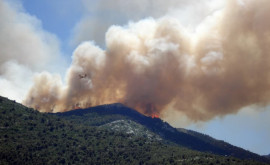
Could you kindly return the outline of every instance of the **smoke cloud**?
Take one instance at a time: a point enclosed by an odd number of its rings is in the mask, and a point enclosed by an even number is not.
[[[4,0],[0,0],[0,70],[0,88],[1,86],[0,94],[18,101],[22,101],[25,95],[31,86],[34,73],[39,72],[45,69],[50,70],[60,69],[54,62],[57,62],[60,58],[59,43],[57,39],[54,35],[43,30],[40,22],[37,18],[26,13],[21,5],[12,1],[8,3]]]
[[[131,22],[125,26],[111,26],[106,33],[106,51],[100,48],[92,42],[85,42],[78,46],[74,52],[71,66],[67,72],[64,83],[60,76],[44,72],[36,76],[34,85],[23,103],[44,112],[53,112],[66,111],[78,107],[83,108],[107,103],[120,102],[136,109],[146,115],[162,114],[170,108],[180,112],[193,121],[206,121],[215,117],[238,112],[241,108],[252,105],[265,106],[270,102],[270,25],[269,21],[270,11],[270,0],[228,0],[225,7],[208,15],[194,30],[187,28],[177,19],[167,16],[156,19],[149,18],[135,22]]]
[[[186,26],[193,27],[197,25],[206,17],[214,11],[222,7],[224,3],[223,1],[209,0],[199,0],[201,1],[193,0],[165,0],[135,0],[137,1],[129,0],[113,0],[113,4],[110,0],[81,0],[84,7],[84,15],[82,19],[78,22],[74,29],[73,37],[71,43],[76,46],[84,41],[90,40],[94,40],[100,47],[105,47],[105,43],[104,38],[106,32],[111,25],[124,25],[130,21],[136,22],[144,18],[151,17],[156,19],[167,15],[180,20],[182,25]]]

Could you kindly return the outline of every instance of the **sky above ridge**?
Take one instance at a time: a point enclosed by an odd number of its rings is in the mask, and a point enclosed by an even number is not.
[[[270,153],[270,132],[268,126],[270,125],[269,88],[270,79],[269,72],[270,62],[265,62],[270,56],[267,46],[270,42],[269,35],[270,24],[264,20],[269,20],[270,3],[266,0],[233,0],[227,1],[204,0],[200,1],[192,0],[169,0],[165,2],[161,0],[140,0],[136,1],[118,0],[45,0],[0,0],[0,94],[7,97],[23,102],[27,105],[56,111],[62,111],[75,105],[66,106],[66,102],[72,102],[78,93],[84,97],[81,103],[73,102],[81,106],[95,105],[112,101],[122,101],[148,115],[155,113],[175,127],[183,127],[201,132],[259,154],[265,155]],[[138,88],[151,94],[138,93]],[[101,87],[96,84],[101,82],[106,85]],[[54,107],[47,107],[48,103],[53,103]],[[169,73],[163,73],[164,67]],[[123,72],[123,70],[132,70],[132,72]],[[117,93],[115,97],[110,94]],[[83,75],[87,77],[80,79]],[[111,88],[111,84],[116,85]],[[88,99],[90,93],[92,97]]]

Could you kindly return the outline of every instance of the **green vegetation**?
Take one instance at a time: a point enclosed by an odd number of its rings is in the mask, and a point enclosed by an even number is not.
[[[135,136],[128,134],[96,126],[85,125],[75,120],[67,120],[53,115],[43,114],[2,97],[0,97],[0,164],[184,164],[188,165],[203,164],[233,164],[263,164],[251,160],[247,161],[240,160],[232,157],[223,157],[201,152],[194,151],[174,145],[165,144],[161,141],[154,140],[147,138]],[[105,120],[104,118],[99,120]]]
[[[158,118],[153,118],[145,116],[139,113],[135,110],[125,106],[125,105],[118,103],[113,104],[102,105],[85,109],[80,109],[66,112],[62,113],[52,114],[73,122],[78,123],[82,125],[99,126],[104,127],[104,125],[111,125],[109,129],[116,131],[122,130],[122,132],[127,133],[132,130],[136,132],[139,132],[134,128],[138,128],[139,124],[150,132],[148,134],[147,131],[143,131],[143,133],[135,133],[144,137],[148,137],[148,135],[153,133],[162,138],[163,142],[167,142],[176,144],[183,147],[198,151],[221,155],[222,156],[231,156],[236,157],[242,159],[251,159],[256,160],[262,162],[270,162],[267,158],[260,156],[256,154],[222,141],[214,139],[209,136],[201,134],[200,133],[184,129],[178,129],[174,128],[167,123]],[[126,122],[114,123],[118,121],[132,121],[137,123],[137,126],[131,126],[135,124],[130,124]],[[121,125],[121,123],[125,123],[125,126]]]

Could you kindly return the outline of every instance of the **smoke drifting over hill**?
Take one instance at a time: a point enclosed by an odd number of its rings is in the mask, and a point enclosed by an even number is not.
[[[253,105],[266,106],[270,100],[270,24],[269,20],[270,12],[270,0],[249,0],[243,1],[229,0],[224,8],[211,14],[193,31],[183,26],[179,20],[166,16],[158,19],[148,18],[134,23],[130,23],[126,26],[111,26],[106,33],[106,51],[100,48],[92,42],[84,42],[74,50],[72,63],[66,74],[66,83],[62,82],[61,77],[44,72],[36,76],[34,85],[29,92],[24,104],[36,108],[41,111],[64,111],[79,107],[87,107],[107,103],[120,102],[134,108],[147,115],[160,114],[170,106],[186,115],[190,119],[196,121],[206,121],[218,116],[235,113],[245,106]]]

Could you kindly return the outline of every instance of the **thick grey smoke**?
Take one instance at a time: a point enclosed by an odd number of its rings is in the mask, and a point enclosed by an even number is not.
[[[78,107],[87,107],[107,103],[120,102],[137,109],[146,115],[159,114],[171,107],[195,121],[204,121],[209,120],[216,116],[221,116],[239,111],[239,109],[251,105],[266,106],[270,100],[270,25],[269,21],[270,11],[270,1],[266,0],[228,0],[225,8],[215,12],[208,16],[194,31],[184,27],[179,20],[169,17],[163,17],[158,19],[150,18],[139,21],[135,23],[130,23],[126,26],[111,26],[106,34],[106,50],[103,50],[91,42],[82,43],[74,52],[73,61],[66,75],[66,83],[62,83],[60,76],[43,73],[36,77],[35,83],[24,103],[41,111],[51,111],[55,112],[68,110]]]

